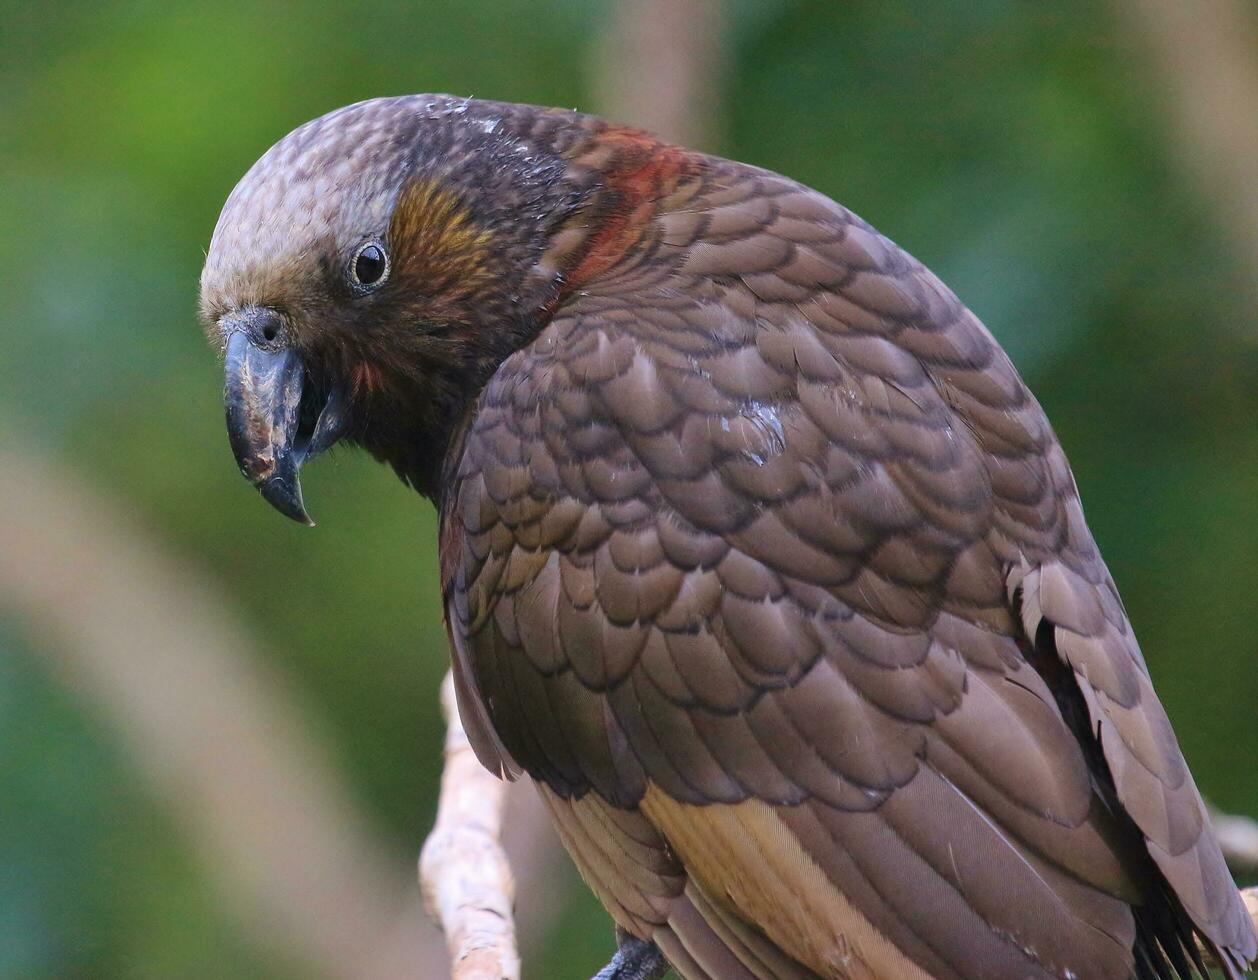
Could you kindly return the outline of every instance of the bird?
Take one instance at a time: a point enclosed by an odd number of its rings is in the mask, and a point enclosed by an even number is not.
[[[480,762],[503,778],[532,780],[576,866],[614,922],[618,946],[600,977],[767,978],[1159,978],[1205,976],[1212,963],[1234,979],[1255,959],[1256,939],[1118,593],[1086,522],[1068,460],[1043,411],[992,334],[938,277],[863,220],[822,193],[772,171],[675,146],[646,132],[571,110],[417,94],[358,102],[300,126],[265,153],[230,192],[213,233],[199,286],[203,328],[224,361],[227,435],[240,471],[283,515],[309,524],[298,471],[337,442],[363,448],[437,507],[441,588],[459,711]]]

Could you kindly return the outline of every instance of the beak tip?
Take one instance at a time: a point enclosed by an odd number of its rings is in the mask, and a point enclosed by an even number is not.
[[[230,446],[242,475],[258,489],[264,499],[284,515],[305,526],[315,526],[303,504],[299,473],[302,464],[334,444],[346,430],[344,397],[337,386],[327,391],[308,389],[304,363],[291,346],[258,344],[259,321],[276,316],[274,312],[252,308],[241,314],[226,340],[224,406]]]
[[[304,506],[300,484],[294,479],[290,481],[283,478],[271,477],[256,484],[257,488],[265,500],[281,513],[298,523],[307,526],[314,526],[315,522],[309,516]]]

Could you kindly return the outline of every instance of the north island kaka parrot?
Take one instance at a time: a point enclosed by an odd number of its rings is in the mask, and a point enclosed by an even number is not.
[[[338,440],[361,445],[439,508],[441,579],[460,711],[481,762],[509,779],[523,772],[538,786],[570,855],[617,925],[622,944],[606,976],[651,975],[670,965],[684,978],[1155,978],[1206,973],[1198,943],[1234,978],[1254,959],[1256,940],[1109,573],[1088,530],[1068,462],[1043,412],[992,335],[938,278],[868,224],[822,194],[767,170],[691,151],[577,112],[426,95],[357,103],[302,126],[264,154],[229,196],[213,236],[200,288],[205,329],[226,357],[226,423],[241,472],[284,514],[307,523],[297,470]]]

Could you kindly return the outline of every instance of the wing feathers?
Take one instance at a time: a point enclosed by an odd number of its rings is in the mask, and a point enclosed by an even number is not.
[[[1120,802],[1145,837],[1148,851],[1193,922],[1208,942],[1237,952],[1243,959],[1252,959],[1258,946],[1251,923],[1241,904],[1166,715],[1154,693],[1135,640],[1125,621],[1116,625],[1098,597],[1108,594],[1108,579],[1096,587],[1057,561],[1038,567],[1018,568],[1011,577],[1011,589],[1020,595],[1022,619],[1029,635],[1048,637],[1052,647],[1070,668],[1084,701]]]
[[[686,865],[692,897],[670,907],[676,926],[652,925],[687,977],[772,974],[779,954],[821,975],[1126,977],[1170,972],[1186,956],[1184,918],[1234,963],[1252,958],[1258,943],[1207,826],[1200,801],[1107,572],[1087,529],[1067,462],[1041,410],[984,326],[930,273],[844,209],[778,176],[714,161],[674,214],[662,199],[631,263],[575,293],[534,343],[506,360],[481,394],[443,510],[443,566],[460,698],[479,757],[503,772],[513,759],[565,799],[599,799],[648,817]],[[607,878],[607,854],[584,844],[579,859]]]

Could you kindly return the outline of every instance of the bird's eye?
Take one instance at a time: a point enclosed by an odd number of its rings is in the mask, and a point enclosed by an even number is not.
[[[355,285],[367,288],[374,288],[382,284],[387,277],[389,270],[388,256],[382,246],[372,241],[360,246],[351,263],[350,273]]]

